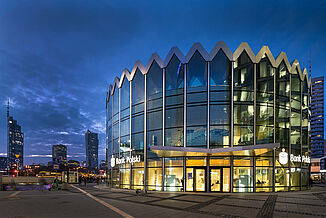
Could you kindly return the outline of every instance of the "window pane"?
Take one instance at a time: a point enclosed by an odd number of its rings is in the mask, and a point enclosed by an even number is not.
[[[198,126],[196,127],[187,127],[187,146],[198,146],[205,147],[207,146],[207,142],[206,141],[207,135],[206,130],[207,132],[207,127],[205,126]]]
[[[165,166],[183,166],[183,157],[174,157],[170,158],[164,158],[165,164]]]
[[[206,105],[204,106],[197,106],[187,107],[187,126],[198,125],[207,125],[207,107]]]
[[[163,129],[161,128],[163,128],[162,117],[162,111],[156,111],[154,112],[148,112],[147,115],[147,130]]]
[[[120,140],[120,152],[129,152],[130,150],[130,136],[128,135],[129,136],[121,137]]]
[[[166,69],[165,80],[166,84],[165,86],[166,94],[173,94],[168,90],[173,90],[182,89],[183,91],[184,83],[184,66],[177,57],[178,56],[174,55],[173,56],[168,65]],[[175,91],[172,92],[175,94]]]
[[[147,168],[147,180],[148,190],[152,190],[161,191],[162,189],[162,168]]]
[[[128,79],[124,78],[124,80],[122,86],[120,90],[121,90],[121,110],[126,109],[124,108],[130,107],[130,81],[129,83]]]
[[[256,167],[256,187],[258,188],[268,186],[273,186],[273,168],[261,167]]]
[[[254,109],[253,105],[245,105],[243,104],[239,105],[235,104],[234,107],[234,124],[252,124],[253,126],[254,120]]]
[[[211,157],[210,160],[210,166],[230,166],[230,158],[228,157]]]
[[[183,146],[184,142],[183,144],[184,139],[183,134],[183,128],[172,128],[170,129],[165,129],[165,146]]]
[[[289,169],[287,168],[276,168],[275,171],[275,186],[289,186],[289,180],[290,176],[289,173]]]
[[[228,105],[210,105],[210,123],[211,125],[222,124],[230,124],[230,106]]]
[[[230,133],[229,126],[210,126],[210,147],[212,148],[215,146],[223,146],[223,147],[231,145],[230,144]]]
[[[172,167],[174,168],[167,167],[169,168],[165,168],[165,177],[164,182],[166,192],[167,191],[183,191],[183,168],[181,167]]]
[[[234,126],[234,145],[253,145],[253,126]]]
[[[162,70],[159,66],[156,61],[154,61],[151,66],[146,76],[147,88],[147,99],[152,99],[162,97],[163,78],[162,74]]]
[[[183,108],[174,108],[172,109],[166,109],[165,114],[165,126],[166,128],[175,127],[183,126],[184,125],[184,121],[183,116],[184,118],[183,112]]]
[[[136,134],[132,134],[132,149],[135,150],[143,150],[144,148],[144,135],[143,133],[140,133]]]
[[[253,185],[253,168],[251,167],[234,167],[233,170],[233,187],[234,185],[233,191],[236,192],[251,192],[254,190],[251,188]]]
[[[246,52],[243,52],[239,57],[234,64],[234,89],[237,90],[244,90],[253,91],[253,84],[254,80],[253,73],[253,65],[248,56]]]
[[[208,89],[207,88],[207,65],[205,61],[198,51],[196,51],[190,60],[187,67],[187,92],[193,90],[192,87],[205,87],[204,90]]]
[[[148,147],[153,146],[162,146],[162,130],[158,130],[154,131],[148,131],[147,134],[147,143]]]
[[[138,68],[137,69],[135,75],[132,81],[132,103],[133,105],[138,103],[140,102],[144,102],[144,88],[145,90],[144,81],[144,76]]]
[[[142,168],[135,168],[133,169],[132,170],[132,189],[141,189],[141,191],[144,187],[143,188],[144,169]]]
[[[186,160],[186,164],[187,168],[189,166],[205,166],[207,165],[207,161],[206,158],[196,157],[187,157]]]
[[[144,116],[142,113],[141,115],[133,116],[132,119],[132,133],[143,132],[144,130]]]
[[[227,90],[231,89],[229,87],[231,83],[231,63],[226,56],[222,50],[219,50],[219,51],[214,58],[211,63],[210,68],[210,86],[212,86],[212,88],[210,89],[217,90]]]

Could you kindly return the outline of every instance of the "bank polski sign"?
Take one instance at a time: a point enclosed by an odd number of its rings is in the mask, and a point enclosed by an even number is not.
[[[297,162],[310,163],[311,161],[310,157],[308,156],[302,155],[304,156],[298,155],[296,155],[290,154],[290,161],[293,162]],[[282,152],[279,153],[279,160],[280,164],[282,164],[283,165],[288,163],[288,153],[284,151],[286,150],[283,147]]]
[[[112,155],[111,160],[111,167],[114,167],[115,165],[126,164],[124,163],[129,163],[131,164],[140,162],[140,155],[133,156],[125,158],[126,157],[119,158],[115,158],[114,155]]]

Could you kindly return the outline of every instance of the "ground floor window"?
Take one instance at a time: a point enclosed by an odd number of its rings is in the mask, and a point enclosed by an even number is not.
[[[109,169],[109,173],[108,177],[111,187],[129,189],[144,189],[145,178],[146,180],[146,189],[150,191],[170,191],[211,192],[255,192],[290,191],[305,190],[309,188],[309,166],[297,167],[294,164],[292,168],[276,166],[273,156],[220,156],[207,157],[176,157],[162,158],[160,157],[148,158],[146,162],[146,168],[144,168],[144,162],[135,163],[131,166],[124,165],[116,166],[112,169]]]

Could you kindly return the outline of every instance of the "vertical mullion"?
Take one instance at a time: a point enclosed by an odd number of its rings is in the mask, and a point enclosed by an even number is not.
[[[303,91],[302,93],[302,87],[303,85],[300,78],[300,151],[301,157],[303,156],[302,151],[302,99],[303,101],[302,95]],[[302,166],[302,160],[300,163],[300,190],[302,190],[302,168],[303,164]]]
[[[210,145],[210,62],[207,62],[207,149],[209,149]]]
[[[184,147],[186,147],[186,136],[187,124],[186,120],[187,116],[186,117],[187,107],[187,102],[186,104],[187,98],[187,69],[188,65],[186,63],[184,66]]]
[[[230,146],[233,147],[234,145],[234,100],[233,102],[234,98],[234,61],[232,61],[231,64],[231,97],[230,102],[231,110],[230,129],[231,127],[230,136]]]
[[[145,85],[144,86],[144,120],[144,178],[143,176],[144,180],[143,182],[144,188],[145,193],[147,189],[146,183],[147,169],[147,135],[147,76],[145,73],[144,78],[145,76],[144,81]]]
[[[129,108],[130,112],[129,110],[130,117],[129,121],[130,123],[129,130],[130,152],[130,158],[132,155],[132,81],[130,81],[129,84],[130,88],[129,97],[130,103],[129,101],[130,106],[129,104]],[[129,188],[132,189],[132,165],[131,162],[129,167],[130,169],[130,178],[129,182],[130,180]]]
[[[276,72],[277,72],[276,68],[273,68],[274,72],[273,83],[273,128],[273,143],[276,143]],[[274,147],[273,152],[273,185],[273,192],[275,192],[275,168],[276,154],[276,150]]]
[[[163,88],[162,92],[163,90],[162,97],[162,146],[165,146],[165,75],[166,69],[164,68],[162,69],[163,79]]]
[[[257,63],[253,63],[254,75],[254,126],[253,130],[254,134],[252,135],[254,135],[253,140],[255,146],[256,144],[256,135],[257,113],[257,101],[256,103],[257,97]],[[255,158],[256,154],[254,152],[253,161],[253,192],[256,192],[256,167]]]
[[[121,108],[121,89],[117,86],[115,87],[119,89],[115,91],[118,91],[118,100],[119,104],[118,113],[118,123],[119,121],[118,125],[119,129],[118,137],[119,149],[118,153],[119,159],[121,158],[120,149],[121,140],[120,142],[121,138],[120,140],[121,132],[121,112],[120,114]],[[122,165],[119,165],[119,188],[121,188],[121,170],[120,166]]]
[[[292,89],[291,72],[289,72],[289,82],[290,86],[289,99],[289,108],[290,106],[289,111],[290,111],[289,116],[289,142],[288,144],[289,148],[289,152],[287,153],[291,154],[292,151],[291,150],[291,120],[292,110],[291,106],[292,94]],[[288,163],[289,173],[289,181],[288,185],[289,183],[288,191],[291,191],[291,162],[289,159]]]

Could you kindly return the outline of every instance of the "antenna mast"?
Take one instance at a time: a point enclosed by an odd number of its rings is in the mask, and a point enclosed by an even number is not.
[[[7,118],[9,118],[9,114],[10,102],[10,98],[8,98],[7,107]]]
[[[309,52],[309,76],[311,79],[311,49]]]

